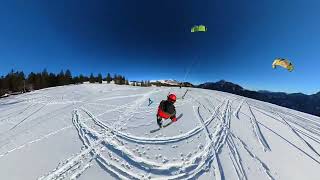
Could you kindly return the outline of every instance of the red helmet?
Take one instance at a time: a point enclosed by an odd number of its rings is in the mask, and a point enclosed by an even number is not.
[[[177,99],[175,94],[170,94],[170,96],[169,94],[167,98],[168,100],[169,101],[170,101],[174,103],[176,100]]]

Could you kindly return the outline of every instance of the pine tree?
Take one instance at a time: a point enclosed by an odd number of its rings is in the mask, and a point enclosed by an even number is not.
[[[120,75],[118,75],[117,79],[117,83],[118,85],[122,85],[122,76]]]
[[[62,69],[58,75],[57,74],[58,81],[58,85],[65,85],[66,84],[65,75],[64,71]]]
[[[118,78],[117,74],[114,74],[113,80],[115,84],[117,84],[117,80]]]
[[[8,91],[9,89],[9,83],[7,78],[5,77],[3,77],[2,80],[2,89],[3,87],[4,91]]]
[[[27,78],[27,83],[29,84],[29,88],[31,88],[28,90],[33,90],[34,88],[33,84],[35,80],[35,75],[32,71],[31,74],[30,72]]]
[[[79,83],[83,83],[85,80],[83,75],[81,73],[79,76]]]
[[[98,75],[97,81],[98,79],[97,83],[98,81],[101,85],[102,81],[102,76],[100,72]]]
[[[121,79],[121,83],[122,85],[126,84],[126,80],[125,76],[122,76]]]
[[[67,69],[64,76],[65,82],[65,84],[71,84],[72,82],[72,75],[70,70],[68,69]]]
[[[4,82],[4,78],[2,75],[0,78],[0,96],[3,96],[5,93],[3,86]]]
[[[123,78],[120,74],[117,79],[118,84],[121,85],[122,85],[122,80]]]
[[[12,69],[11,72],[5,77],[7,85],[8,85],[8,90],[12,92],[22,92],[24,88],[23,84],[25,77],[24,78],[24,73],[22,72],[17,72],[19,71],[14,72]]]
[[[38,73],[36,74],[35,75],[33,85],[34,85],[34,89],[36,90],[41,89],[41,75],[42,74]]]
[[[25,88],[25,75],[23,71],[19,72],[18,73],[18,85],[19,83],[18,88],[20,92],[25,92],[26,91]]]
[[[40,88],[45,88],[49,87],[48,83],[48,79],[49,77],[48,73],[46,69],[44,69],[41,75],[41,83]]]
[[[112,80],[110,73],[108,73],[106,79],[107,83],[110,83]]]
[[[94,78],[93,73],[91,73],[89,80],[90,83],[95,83],[95,76]]]
[[[74,84],[79,84],[80,82],[79,78],[80,77],[77,76],[73,77],[72,82]]]
[[[0,90],[1,90],[3,86],[2,87],[3,81],[3,76],[1,76],[0,79]]]
[[[53,73],[50,73],[48,77],[48,87],[54,87],[58,85],[58,80],[57,76]]]
[[[117,80],[117,84],[120,85],[122,84],[122,76],[120,75],[118,75]]]
[[[84,78],[84,82],[88,82],[89,81],[89,77],[87,76],[82,77]]]
[[[13,68],[9,74],[7,74],[6,78],[8,81],[9,89],[10,91],[14,91],[14,84],[13,86],[14,80],[14,73]]]

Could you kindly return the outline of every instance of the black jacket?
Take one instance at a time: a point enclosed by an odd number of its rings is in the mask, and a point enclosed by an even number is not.
[[[172,116],[176,115],[176,112],[175,107],[173,103],[167,100],[163,100],[163,102],[162,100],[159,106],[159,109],[164,112]]]

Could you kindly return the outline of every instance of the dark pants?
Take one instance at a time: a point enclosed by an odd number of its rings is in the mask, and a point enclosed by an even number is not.
[[[159,126],[160,128],[162,125],[162,118],[159,116],[157,116],[157,123]]]

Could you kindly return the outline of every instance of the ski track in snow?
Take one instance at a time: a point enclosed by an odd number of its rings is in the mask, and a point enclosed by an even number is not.
[[[300,116],[292,114],[289,112],[287,113],[286,111],[285,113],[282,111],[277,109],[277,112],[281,112],[279,113],[283,114],[287,116],[288,115],[293,118],[291,119],[290,117],[290,122],[300,127],[305,129],[310,132],[318,136],[320,136],[320,125],[319,121],[318,123],[311,120],[310,119],[302,118]]]
[[[72,176],[71,174],[70,180],[74,180],[78,178],[78,176],[79,178],[81,174],[85,172],[83,171],[85,171],[93,165],[89,163],[89,164],[86,165],[80,169],[78,170],[80,171],[75,172]]]
[[[200,113],[200,109],[199,106],[195,107],[197,106],[193,106],[194,113],[196,114],[197,118],[200,122],[201,126],[202,124],[203,129],[205,129],[207,138],[211,141],[212,141],[212,139],[211,134],[210,134],[208,129],[206,125],[205,127],[205,124],[203,118]]]
[[[301,126],[301,125],[296,123],[292,121],[289,121],[292,123],[296,125],[302,129],[306,130],[304,131],[303,131],[293,126],[291,126],[294,130],[300,133],[309,138],[315,142],[319,144],[320,144],[320,139],[318,138],[313,134],[316,134],[311,132],[313,131],[309,131],[305,126]],[[253,107],[255,110],[273,119],[274,120],[275,120],[285,125],[287,125],[283,121],[275,117],[270,115],[271,112],[269,113],[262,109],[255,107]],[[306,131],[308,132],[305,132]]]
[[[0,154],[0,158],[10,153],[23,148],[36,142],[38,142],[48,138],[49,137],[53,135],[55,135],[67,129],[69,129],[73,127],[73,125],[70,125],[49,133],[42,136],[38,138],[25,143],[6,152],[2,154]],[[42,106],[18,123],[12,128],[10,129],[13,129],[20,125],[23,122],[46,106],[54,99],[52,98],[51,97],[50,101]],[[100,116],[107,113],[120,110],[121,109],[127,107],[129,103],[121,106],[118,106],[115,108],[98,115]],[[80,102],[78,101],[73,101],[73,104],[75,104],[75,102]],[[89,118],[84,121],[90,120],[92,118]],[[44,96],[43,97],[39,97],[39,98],[43,98]],[[48,98],[50,98],[49,95]],[[29,108],[28,106],[27,108]]]
[[[22,123],[35,114],[45,107],[47,104],[45,104],[33,112],[31,114],[20,121],[8,130],[9,131],[13,130],[14,129],[20,125]]]
[[[128,135],[113,129],[100,121],[87,110],[81,106],[81,108],[91,117],[83,120],[86,121],[91,120],[93,119],[95,123],[97,123],[101,125],[107,129],[112,131],[120,137],[129,141],[136,142],[134,143],[149,144],[159,144],[172,143],[180,141],[191,137],[201,132],[202,128],[203,127],[198,127],[182,135],[176,136],[177,137],[159,138],[150,138],[148,139],[141,137],[130,136]],[[17,150],[19,150],[28,146],[36,142],[38,142],[48,138],[70,128],[75,127],[72,125],[70,125],[49,133],[38,138],[25,143],[2,154],[0,154],[0,158],[8,154]],[[110,112],[117,111],[124,108],[128,107],[129,102],[128,104],[123,105],[121,106],[117,106],[113,109],[108,110],[103,113],[98,115],[99,116]],[[207,124],[211,122],[214,118],[215,117],[212,117],[206,121]]]
[[[245,101],[245,99],[244,97],[242,101],[241,101],[233,114],[237,119],[239,119],[239,115],[238,115],[241,108]]]
[[[205,127],[207,136],[207,140],[208,138],[209,142],[212,141],[212,137],[216,137],[216,142],[213,155],[214,159],[213,160],[213,166],[215,174],[216,179],[225,179],[224,176],[223,170],[220,162],[218,153],[222,147],[226,144],[228,138],[230,138],[228,135],[230,130],[231,110],[231,104],[228,99],[226,102],[222,102],[222,104],[217,108],[220,108],[224,103],[225,105],[224,110],[222,113],[219,125],[221,128],[219,135],[215,134],[217,135],[211,136],[211,135],[205,123],[204,122],[199,109],[199,106],[197,107],[194,106],[194,111],[197,117],[201,124]],[[239,179],[240,178],[246,177],[243,170],[239,154],[237,154],[237,150],[233,145],[233,151],[229,151],[233,154],[232,158],[236,160],[238,165],[238,170],[235,166],[235,170],[238,175]],[[239,170],[240,168],[241,175],[239,175]],[[230,147],[230,144],[227,143],[227,146]]]
[[[244,142],[243,140],[242,140],[238,137],[232,133],[231,132],[231,136],[238,140],[241,144],[242,146],[251,157],[258,162],[266,175],[270,180],[275,180],[275,179],[272,175],[268,166],[261,160],[252,152],[251,152],[247,146]]]
[[[164,144],[177,142],[191,137],[201,132],[204,128],[205,127],[212,122],[212,121],[217,115],[222,104],[216,108],[215,113],[204,122],[204,126],[199,126],[183,134],[177,135],[178,136],[165,137],[151,138],[139,137],[126,134],[122,132],[118,131],[107,125],[101,121],[85,108],[80,108],[91,117],[94,122],[95,123],[105,129],[110,131],[115,135],[121,138],[135,143],[148,144]]]
[[[49,138],[49,137],[57,134],[67,129],[69,129],[73,127],[74,126],[69,126],[62,128],[58,130],[51,132],[45,135],[33,140],[23,144],[6,152],[2,154],[0,154],[0,158],[4,156],[9,154],[10,153],[15,151],[18,150],[22,149],[32,144],[43,140]]]
[[[316,159],[311,155],[309,154],[305,151],[296,145],[292,142],[291,142],[287,139],[276,132],[264,124],[260,122],[258,123],[265,128],[279,137],[284,141],[299,151],[304,154],[315,162],[319,164],[320,166],[320,161]]]
[[[147,94],[135,94],[133,95],[119,96],[105,98],[99,99],[95,101],[105,101],[110,100],[121,99],[126,98],[137,97],[144,96]]]
[[[180,163],[171,163],[164,165],[152,162],[139,157],[134,156],[132,152],[120,145],[116,143],[113,135],[108,136],[102,135],[87,126],[79,121],[79,116],[76,110],[73,119],[74,124],[78,132],[80,138],[87,149],[83,151],[78,155],[73,158],[67,163],[61,167],[55,170],[46,176],[39,179],[54,179],[58,177],[66,177],[69,169],[72,169],[76,164],[79,169],[80,167],[79,163],[85,161],[81,158],[87,155],[91,152],[93,152],[97,161],[107,169],[115,174],[118,178],[125,179],[139,179],[143,178],[132,173],[107,159],[99,153],[99,148],[96,148],[100,145],[107,147],[110,151],[114,152],[119,151],[131,165],[136,166],[146,171],[152,172],[153,174],[164,175],[166,179],[176,179],[187,178],[189,179],[198,174],[202,172],[205,167],[208,168],[209,164],[215,159],[217,159],[215,151],[211,149],[217,146],[216,143],[218,139],[210,141],[203,152],[194,157],[187,163],[182,162]],[[96,137],[95,142],[88,137]],[[200,162],[200,165],[195,165],[194,162]],[[221,131],[220,128],[216,128],[218,133]],[[217,164],[217,168],[221,165]],[[84,167],[88,167],[85,164]],[[174,173],[178,171],[180,173]],[[221,170],[217,171],[220,172]]]
[[[307,137],[317,143],[320,144],[320,139],[311,134],[307,133],[292,126],[289,122],[290,122],[309,132],[316,134],[316,133],[309,129],[304,126],[301,125],[301,123],[297,123],[294,121],[284,118],[282,114],[284,113],[280,111],[280,112],[270,107],[271,111],[267,111],[275,115],[276,115],[282,119],[277,119],[273,116],[268,115],[265,111],[264,113],[265,110],[260,109],[256,107],[255,108],[256,110],[270,117],[275,120],[276,120],[289,127],[290,129],[305,145],[319,157],[320,157],[320,155],[318,151],[304,138],[299,134],[301,134]],[[293,115],[291,114],[289,114],[291,116]],[[295,116],[293,116],[293,117],[297,117]],[[287,115],[287,114],[283,114],[286,115]]]
[[[218,127],[217,133],[215,135],[216,139],[212,140],[211,135],[207,127],[208,124],[217,114],[212,115],[208,120],[204,121],[200,113],[199,106],[195,112],[201,122],[202,126],[201,130],[205,129],[208,136],[208,144],[204,151],[208,153],[206,154],[207,160],[202,162],[208,162],[206,163],[202,163],[201,167],[205,166],[205,169],[209,169],[208,168],[212,162],[213,164],[216,179],[224,179],[223,171],[216,151],[219,151],[222,147],[227,141],[230,125],[231,106],[228,101],[225,106],[225,109],[222,115],[221,124],[221,128]],[[229,140],[228,146],[234,148],[231,151],[233,155],[232,157],[236,162],[237,166],[235,166],[238,175],[240,179],[247,179],[243,169],[239,155],[235,147],[235,145],[229,142],[234,142]],[[180,172],[179,178],[185,177],[191,178],[196,177],[200,173],[204,172],[203,168],[196,171],[192,176],[189,172],[187,176]],[[106,125],[99,121],[91,114],[86,111],[87,114],[93,119],[95,123],[101,126],[110,130]],[[179,177],[165,177],[168,179],[175,179]],[[115,169],[111,171],[115,174]],[[118,175],[119,178],[125,178],[123,177]],[[221,104],[217,109],[218,109],[223,105]],[[129,178],[137,178],[132,176]],[[155,142],[155,139],[150,140]],[[120,138],[123,137],[122,134],[121,134]],[[145,142],[148,139],[144,139]],[[166,167],[167,169],[170,168]],[[119,132],[116,133],[119,134]],[[185,133],[190,134],[191,133]],[[142,138],[139,139],[142,140]],[[130,136],[125,136],[128,137]]]
[[[287,139],[271,129],[262,123],[260,122],[258,122],[258,123],[269,131],[273,133],[279,137],[287,143],[299,151],[304,154],[315,162],[319,164],[320,164],[320,161],[316,159],[311,155],[306,152],[302,149],[298,147],[298,146],[291,142]],[[287,124],[282,120],[278,119],[275,117],[268,114],[269,113],[273,113],[271,114],[277,115],[274,111],[276,110],[270,110],[268,111],[264,109],[259,108],[261,107],[252,106],[252,108],[253,108],[259,112],[287,126]],[[299,132],[307,137],[308,137],[313,140],[319,144],[319,139],[316,137],[306,133],[292,126],[290,127],[294,129],[294,131]],[[296,124],[298,126],[306,130],[307,131],[309,131],[310,130],[304,127],[299,124]],[[270,107],[269,107],[269,109],[274,109]],[[296,123],[292,122],[293,123],[295,124]],[[307,146],[310,148],[308,145]],[[308,142],[307,144],[309,144]]]
[[[33,106],[37,105],[35,104],[31,104],[29,105],[25,108],[24,108],[21,110],[12,112],[4,116],[0,119],[0,122],[7,120],[14,116],[17,116],[23,113]]]
[[[236,147],[236,146],[233,141],[232,137],[229,136],[227,139],[227,145],[229,152],[230,156],[229,156],[232,162],[234,169],[235,170],[239,180],[246,180],[247,178],[245,173],[243,167],[240,156]]]
[[[73,122],[78,132],[80,138],[84,145],[87,149],[83,151],[77,156],[69,161],[68,163],[54,171],[45,177],[40,178],[43,179],[51,179],[62,176],[70,169],[80,162],[83,162],[82,157],[93,152],[97,161],[101,165],[107,170],[120,179],[140,179],[145,176],[137,176],[136,174],[130,173],[126,170],[109,161],[99,153],[100,150],[96,148],[100,144],[107,148],[113,152],[117,151],[124,156],[127,162],[131,162],[135,166],[139,166],[140,169],[151,171],[153,174],[164,175],[166,179],[178,179],[185,178],[190,179],[199,175],[208,169],[211,163],[213,164],[215,175],[217,179],[224,179],[221,165],[216,151],[220,149],[224,144],[228,134],[226,130],[229,126],[228,122],[221,128],[217,127],[215,134],[216,139],[209,138],[208,143],[203,152],[194,157],[186,163],[170,163],[165,165],[159,164],[134,156],[128,149],[124,148],[118,144],[114,144],[116,137],[125,138],[132,140],[142,140],[142,142],[149,141],[158,140],[160,139],[134,138],[121,133],[109,127],[100,121],[90,112],[86,108],[80,107],[84,112],[91,117],[95,124],[106,130],[109,134],[109,136],[101,136],[100,134],[79,121],[78,111],[75,111],[73,118]],[[206,129],[208,134],[210,134],[207,126],[217,115],[222,104],[217,107],[214,114],[204,122],[202,118],[202,128],[196,128],[190,132],[200,131]],[[89,137],[94,137],[96,138],[93,145]],[[178,137],[177,141],[184,140],[183,135],[182,137]],[[192,133],[186,133],[185,136],[191,137]],[[168,138],[163,138],[162,141],[168,141]],[[228,117],[225,113],[223,117]],[[171,138],[171,140],[175,140],[175,138]],[[76,167],[80,168],[80,164]],[[229,107],[227,103],[226,108]],[[197,162],[198,165],[193,164]],[[198,112],[201,118],[200,112]],[[163,143],[158,141],[157,143]],[[87,168],[87,165],[83,166]],[[84,172],[81,169],[80,172]],[[108,138],[112,137],[112,139]]]
[[[255,116],[252,111],[250,105],[247,103],[251,116],[250,118],[253,129],[258,140],[262,147],[265,152],[271,150],[262,133],[259,126]]]
[[[266,111],[264,112],[268,113],[272,113],[274,115],[279,116],[273,111],[276,111],[287,116],[290,116],[294,119],[290,119],[290,122],[298,126],[303,129],[312,133],[318,136],[320,136],[320,122],[315,121],[310,119],[299,116],[289,112],[284,112],[278,108],[276,109],[272,107],[269,106],[261,107],[257,105],[252,106],[258,110]],[[272,118],[274,118],[273,116]]]
[[[296,136],[300,139],[301,139],[303,143],[307,145],[319,158],[320,156],[319,151],[318,153],[315,149],[315,148],[298,133],[286,120],[285,118],[278,113],[276,111],[276,115],[277,113],[278,115],[285,123]]]
[[[260,126],[282,138],[289,144],[319,163],[316,159],[256,119],[256,113],[261,113],[285,125],[316,155],[320,157],[319,151],[307,141],[307,137],[320,145],[320,127],[319,122],[291,113],[284,112],[280,109],[269,106],[261,107],[257,104],[251,103],[251,100],[241,97],[234,96],[226,98],[223,93],[216,97],[212,97],[202,92],[207,96],[195,95],[190,91],[186,99],[176,104],[178,108],[189,102],[197,104],[192,106],[194,117],[201,123],[185,133],[168,137],[155,137],[155,138],[131,135],[120,130],[132,119],[144,119],[143,114],[151,114],[154,107],[145,107],[144,104],[151,95],[164,90],[153,90],[145,93],[96,99],[93,103],[75,99],[62,102],[48,102],[30,115],[26,119],[39,111],[48,104],[73,104],[72,125],[53,131],[34,140],[27,142],[0,155],[1,158],[15,151],[20,150],[36,142],[42,141],[67,129],[75,128],[79,139],[83,145],[80,151],[58,164],[56,168],[39,178],[41,180],[69,179],[73,180],[77,179],[90,168],[97,165],[116,179],[197,179],[205,173],[211,173],[208,177],[223,180],[230,174],[224,174],[224,169],[220,160],[221,152],[227,152],[227,159],[231,162],[233,172],[239,180],[247,180],[249,176],[245,170],[242,157],[245,153],[260,166],[256,170],[261,170],[268,179],[273,180],[273,174],[266,163],[261,160],[247,145],[244,140],[234,134],[231,129],[231,122],[232,116],[239,119],[239,112],[249,119],[254,133],[264,152],[271,151],[270,147],[261,131]],[[138,156],[134,150],[127,146],[127,142],[137,145],[163,145],[187,141],[200,133],[204,133],[206,137],[205,145],[185,160],[170,161],[165,163],[153,160],[145,156]],[[97,102],[139,97],[131,102],[120,105],[109,105]],[[100,120],[99,117],[111,112],[120,113],[114,124],[106,124],[106,119]],[[90,111],[88,105],[105,106],[110,108],[99,114],[95,114]],[[19,110],[8,114],[1,121],[8,118],[13,114],[22,114],[35,104],[31,104]],[[242,108],[245,102],[248,106],[249,114],[244,114]],[[137,125],[129,128],[140,128],[147,125]],[[240,103],[235,109],[232,105],[236,101]],[[16,124],[13,129],[20,125],[23,121]],[[197,99],[205,100],[204,103]],[[86,115],[85,119],[80,115]],[[210,126],[213,122],[215,126]],[[206,111],[203,115],[202,110]]]

